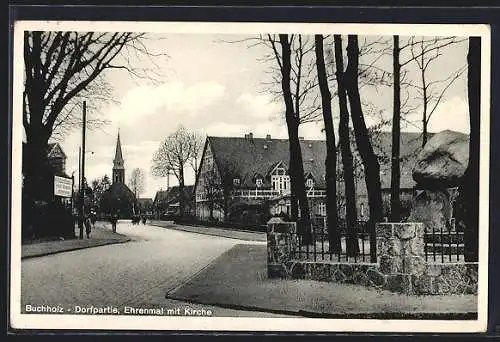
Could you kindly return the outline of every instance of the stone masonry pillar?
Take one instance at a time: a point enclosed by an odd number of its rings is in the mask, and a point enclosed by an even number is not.
[[[414,283],[425,271],[424,232],[424,225],[421,223],[378,223],[376,228],[377,234],[377,260],[380,272],[386,275],[386,284],[385,288],[392,291],[408,294],[415,294]]]
[[[268,278],[285,278],[289,277],[287,263],[292,259],[294,250],[297,246],[296,226],[296,222],[286,222],[278,217],[272,217],[267,224],[267,260]]]

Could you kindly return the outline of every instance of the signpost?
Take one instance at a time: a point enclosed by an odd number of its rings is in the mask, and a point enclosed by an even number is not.
[[[61,177],[59,176],[54,176],[54,195],[57,196],[71,198],[72,196],[72,178]]]

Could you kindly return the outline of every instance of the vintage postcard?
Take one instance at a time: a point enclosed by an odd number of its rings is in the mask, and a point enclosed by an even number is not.
[[[380,332],[477,332],[486,331],[487,295],[489,174],[490,32],[488,25],[443,25],[162,22],[54,22],[20,21],[15,23],[12,128],[12,191],[10,239],[10,326],[16,329],[263,331]]]

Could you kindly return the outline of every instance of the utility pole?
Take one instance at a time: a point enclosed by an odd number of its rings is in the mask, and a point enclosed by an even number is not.
[[[80,209],[79,232],[79,239],[83,239],[84,215],[84,200],[85,196],[84,191],[85,167],[85,151],[86,119],[86,101],[83,101],[83,105],[82,140],[82,144],[80,156],[81,160],[80,184]]]

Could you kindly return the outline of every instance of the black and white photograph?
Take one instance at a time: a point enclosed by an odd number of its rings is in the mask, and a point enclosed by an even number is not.
[[[488,267],[490,33],[488,25],[245,23],[19,21],[14,28],[10,300],[12,327],[19,329],[184,330],[242,331],[477,332],[486,331]]]

